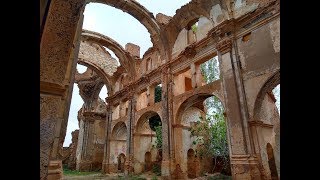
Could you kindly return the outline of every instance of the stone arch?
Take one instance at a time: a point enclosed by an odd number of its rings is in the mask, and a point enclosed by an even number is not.
[[[192,136],[190,130],[193,124],[192,122],[195,122],[199,120],[199,116],[206,119],[206,115],[204,109],[204,101],[208,98],[214,96],[218,98],[220,102],[222,102],[220,98],[214,95],[216,92],[214,94],[210,93],[200,93],[191,95],[185,98],[182,102],[180,106],[178,106],[175,116],[173,127],[173,140],[175,155],[176,163],[180,165],[181,169],[184,174],[185,178],[187,177],[198,177],[200,169],[205,167],[200,167],[200,160],[196,158],[192,159],[193,164],[192,167],[195,168],[190,171],[189,166],[190,168],[190,158],[188,158],[188,154],[190,154],[191,149],[196,149],[197,146],[193,143],[196,139],[196,137]]]
[[[135,73],[134,64],[135,61],[131,55],[119,44],[116,41],[109,37],[99,33],[87,30],[82,30],[82,40],[90,41],[101,45],[106,47],[112,51],[113,51],[116,56],[117,56],[119,60],[121,65],[125,68],[127,72],[133,74]]]
[[[150,118],[154,116],[159,115],[160,117],[160,119],[162,119],[161,116],[161,114],[157,112],[153,111],[148,111],[144,113],[139,117],[138,118],[138,119],[135,126],[135,132],[139,133],[142,132],[144,127],[146,123],[149,119]],[[149,126],[148,122],[147,125]]]
[[[111,136],[113,139],[122,140],[126,140],[127,138],[127,128],[125,123],[121,121],[122,122],[119,122],[113,127]]]
[[[172,57],[174,58],[179,55],[182,51],[184,51],[186,47],[205,38],[210,30],[212,29],[214,24],[213,24],[212,20],[211,20],[206,17],[202,15],[201,15],[197,18],[193,19],[188,23],[186,27],[182,28],[180,32],[178,34],[174,42],[172,49]],[[197,29],[195,32],[192,27],[195,23],[199,24],[197,25]]]
[[[169,23],[166,27],[164,33],[166,34],[168,41],[168,47],[170,52],[171,52],[174,44],[181,30],[185,28],[189,24],[195,22],[201,17],[205,17],[209,19],[210,19],[210,13],[211,9],[214,5],[222,3],[220,7],[226,8],[225,1],[224,1],[200,0],[196,1],[192,1],[182,7],[176,11],[176,13],[172,18]]]
[[[261,109],[262,103],[264,98],[267,93],[272,91],[279,83],[280,85],[280,70],[278,70],[270,77],[264,82],[262,87],[257,95],[254,105],[253,118],[255,120],[257,120],[257,117]]]
[[[225,107],[224,103],[221,99],[221,96],[216,92],[215,92],[211,94],[209,93],[201,93],[195,94],[188,96],[187,95],[177,109],[175,119],[175,124],[180,124],[182,120],[183,119],[181,119],[184,112],[184,111],[190,107],[194,106],[197,107],[208,98],[213,96],[217,97],[222,104],[224,109],[225,109]],[[198,108],[201,109],[203,108]]]
[[[89,2],[94,2],[109,5],[125,12],[131,15],[144,25],[150,34],[151,40],[153,44],[154,48],[158,46],[161,51],[163,52],[163,46],[162,41],[160,35],[160,27],[157,22],[153,14],[149,11],[143,6],[136,1],[120,0],[89,0]]]
[[[280,117],[277,108],[275,104],[275,100],[271,93],[274,88],[280,83],[280,70],[278,70],[262,83],[262,86],[257,94],[254,105],[253,117],[251,121],[250,121],[252,129],[251,133],[253,137],[254,144],[256,144],[255,150],[260,154],[260,160],[263,168],[262,172],[265,177],[270,178],[274,178],[275,174],[280,177]],[[274,163],[270,168],[269,162],[271,154],[270,148],[272,148],[272,155]],[[276,173],[270,171],[276,171]]]
[[[78,64],[80,64],[85,66],[91,69],[97,74],[100,76],[103,81],[104,84],[102,85],[98,93],[99,93],[101,89],[103,86],[104,85],[106,85],[108,91],[108,95],[111,91],[112,93],[112,86],[114,83],[113,84],[113,79],[102,70],[98,65],[93,63],[89,61],[83,61],[83,59],[78,59]]]
[[[151,154],[151,159],[152,165],[157,162],[158,158],[159,152],[155,145],[156,137],[156,133],[151,128],[148,122],[149,122],[149,118],[156,116],[162,117],[156,112],[154,111],[148,111],[144,113],[139,117],[135,127],[134,140],[134,160],[135,158],[134,165],[134,169],[135,173],[140,173],[149,170],[145,168],[150,168],[150,164],[146,164],[145,154],[148,152],[152,153]]]
[[[112,130],[110,136],[110,140],[109,144],[110,148],[110,161],[111,167],[110,171],[115,172],[123,172],[124,170],[124,162],[123,158],[125,159],[126,152],[127,148],[127,141],[126,143],[127,137],[127,128],[126,124],[122,121],[118,122],[112,127]]]
[[[115,92],[120,91],[122,88],[123,90],[124,84],[125,77],[126,78],[128,77],[128,74],[126,73],[122,73],[117,79],[115,82],[114,91]],[[125,79],[127,80],[129,79],[127,79]]]
[[[97,83],[94,87],[93,92],[91,97],[93,101],[94,101],[100,98],[101,99],[104,101],[106,100],[101,98],[100,97],[99,95],[104,85],[107,87],[107,90],[111,89],[109,84],[106,84],[105,80],[100,76],[94,72],[98,70],[95,70],[95,71],[90,68],[91,67],[85,66],[88,67],[86,71],[85,72],[81,74],[77,72],[76,71],[75,79],[75,83],[78,83],[80,81],[85,80],[83,81],[90,79],[90,80],[97,77],[97,75],[99,79],[98,79]],[[109,95],[109,92],[108,93]]]

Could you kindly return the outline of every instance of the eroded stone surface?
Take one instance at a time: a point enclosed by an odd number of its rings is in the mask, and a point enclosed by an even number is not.
[[[131,43],[126,44],[125,49],[109,39],[93,32],[84,31],[80,46],[79,63],[89,66],[88,70],[82,74],[76,73],[75,80],[79,87],[84,103],[78,114],[80,128],[77,143],[73,142],[68,152],[70,166],[82,171],[97,170],[103,168],[103,172],[112,172],[141,173],[151,169],[155,166],[161,167],[162,175],[167,177],[184,178],[188,176],[199,176],[201,170],[210,169],[213,165],[207,162],[188,156],[188,152],[197,148],[192,145],[189,128],[199,115],[203,116],[206,112],[203,103],[205,99],[214,95],[221,99],[225,111],[230,151],[232,175],[233,179],[270,179],[274,173],[269,163],[270,157],[265,147],[272,145],[277,174],[280,178],[280,130],[279,119],[270,90],[280,82],[280,48],[279,5],[272,0],[258,1],[254,0],[240,1],[193,0],[177,10],[174,16],[170,17],[160,13],[155,17],[136,1],[102,1],[125,11],[137,18],[150,32],[153,45],[140,60],[140,47]],[[81,7],[81,3],[74,5],[76,0],[65,2],[54,2],[47,20],[48,25],[42,36],[40,58],[40,77],[46,89],[42,89],[40,106],[41,178],[47,175],[47,166],[51,160],[49,156],[53,141],[55,128],[63,117],[61,106],[65,102],[63,93],[69,88],[63,85],[64,78],[68,77],[67,69],[78,17],[76,9]],[[199,65],[217,55],[219,59],[221,76],[219,80],[206,84],[201,77]],[[163,143],[161,152],[155,148],[155,132],[150,129],[148,119],[157,113],[160,117],[162,124]],[[97,96],[105,82],[108,89],[108,97],[105,102]],[[154,102],[155,87],[161,83],[161,102]],[[120,66],[102,46],[108,46],[120,60]],[[191,26],[198,21],[198,32],[193,32]]]

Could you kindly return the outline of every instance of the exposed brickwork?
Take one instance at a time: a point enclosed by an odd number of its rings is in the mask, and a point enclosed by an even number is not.
[[[127,12],[140,21],[150,33],[153,45],[140,60],[140,46],[129,43],[124,48],[110,38],[94,32],[83,31],[78,55],[79,63],[88,66],[89,70],[82,74],[76,73],[75,82],[79,84],[80,94],[84,101],[83,107],[79,110],[78,117],[80,126],[77,144],[73,142],[68,150],[62,152],[69,154],[69,166],[82,171],[101,170],[105,173],[115,172],[134,173],[141,173],[151,169],[155,166],[161,167],[162,176],[166,178],[184,179],[189,176],[193,178],[200,176],[202,170],[211,169],[213,165],[210,161],[204,161],[194,157],[188,160],[188,150],[193,148],[189,128],[199,116],[205,116],[204,100],[215,95],[223,104],[227,123],[232,179],[270,179],[280,175],[280,130],[279,117],[272,98],[268,94],[280,81],[280,49],[279,6],[278,1],[268,0],[235,1],[233,5],[230,1],[193,0],[178,9],[172,18],[160,13],[155,17],[136,1],[122,1],[109,0],[102,2]],[[63,80],[69,80],[73,70],[70,64],[75,63],[70,54],[75,45],[74,34],[81,32],[77,27],[80,17],[80,10],[84,2],[76,0],[66,2],[52,1],[52,6],[48,16],[47,23],[41,42],[40,64],[41,92],[40,96],[41,170],[40,174],[43,180],[48,173],[48,163],[57,160],[49,156],[53,152],[52,146],[57,146],[55,136],[65,129],[59,127],[59,123],[64,122],[64,107],[69,103],[65,99],[68,88]],[[201,75],[200,64],[218,55],[221,75],[220,79],[206,85]],[[155,148],[155,133],[149,126],[149,118],[156,114],[161,117],[163,141],[161,152]],[[105,82],[108,89],[108,97],[105,102],[99,98],[99,93]],[[161,102],[154,102],[156,84],[161,84]],[[114,52],[119,59],[120,65],[105,50],[103,46],[107,47]],[[199,29],[195,32],[189,27],[197,21]],[[272,146],[274,154],[269,153]],[[268,163],[271,158],[273,164]],[[62,20],[57,20],[58,15]]]
[[[131,43],[127,43],[125,46],[125,50],[131,54],[131,55],[136,57],[140,57],[140,47],[136,45]]]

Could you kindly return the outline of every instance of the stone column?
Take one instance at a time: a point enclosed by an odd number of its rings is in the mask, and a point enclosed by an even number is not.
[[[252,147],[251,139],[248,126],[248,116],[246,112],[247,106],[245,102],[241,73],[239,69],[240,67],[238,61],[237,55],[235,53],[235,46],[234,41],[230,39],[227,39],[217,44],[218,56],[221,67],[222,78],[225,103],[227,117],[226,119],[227,123],[228,139],[229,146],[232,175],[233,179],[261,179],[260,172],[258,166],[258,162],[257,157],[253,154]]]
[[[162,70],[162,78],[161,76],[162,82],[162,118],[161,116],[162,124],[162,155],[161,174],[162,176],[169,177],[170,175],[170,160],[169,156],[170,152],[170,142],[169,125],[169,115],[168,96],[168,81],[169,83],[168,75],[170,71],[169,67],[164,67]]]
[[[196,67],[194,63],[191,63],[190,67],[191,75],[192,88],[197,88],[197,84],[196,71]]]
[[[154,100],[155,96],[155,85],[151,85],[147,87],[147,92],[148,102],[148,106],[152,106],[155,102],[155,98]]]
[[[106,174],[109,173],[110,173],[110,142],[111,130],[112,112],[112,103],[106,97],[107,107],[106,123],[105,130],[105,139],[104,154],[104,158],[102,166],[102,172]]]
[[[174,117],[173,110],[173,96],[174,98],[173,92],[173,88],[174,84],[173,79],[173,74],[172,74],[170,69],[167,71],[171,72],[168,74],[168,121],[169,143],[169,149],[170,167],[170,175],[171,175],[175,168],[175,152],[174,133],[173,128],[172,126]]]
[[[129,96],[128,109],[128,116],[127,125],[128,123],[127,132],[127,147],[125,167],[125,174],[127,175],[133,173],[134,169],[133,170],[134,158],[134,137],[133,139],[134,128],[135,114],[136,96],[133,95],[133,92],[131,92]]]
[[[91,171],[92,169],[93,152],[94,148],[94,120],[92,117],[84,115],[80,120],[80,128],[78,141],[77,154],[77,160],[76,169],[79,171]]]
[[[202,76],[200,64],[196,64],[198,65],[195,65],[195,72],[196,72],[195,74],[196,78],[195,76],[196,82],[196,87],[201,87],[203,85],[204,81],[203,74]]]
[[[188,31],[187,35],[188,41],[188,45],[193,43],[197,40],[196,39],[195,35],[192,29],[192,27],[188,27],[187,30]]]
[[[65,133],[72,91],[72,87],[74,82],[73,75],[76,69],[75,67],[79,44],[79,37],[81,32],[82,22],[82,18],[85,2],[84,0],[64,1],[52,0],[47,15],[46,20],[43,20],[45,23],[42,33],[40,45],[40,179],[46,179],[48,175],[49,160],[57,160],[58,156],[57,155],[60,145],[63,141],[64,137],[62,137]]]

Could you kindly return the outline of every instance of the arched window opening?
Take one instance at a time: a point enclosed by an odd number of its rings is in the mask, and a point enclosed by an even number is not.
[[[106,97],[108,97],[108,92],[106,86],[107,85],[104,85],[101,90],[99,94],[99,97],[105,102]]]
[[[120,66],[120,62],[118,58],[113,51],[112,51],[104,46],[103,46],[105,50],[109,53],[111,57],[115,59],[117,62],[117,66]]]
[[[126,158],[124,154],[122,153],[118,156],[117,161],[118,159],[118,168],[117,166],[118,172],[119,172],[123,173],[124,171],[124,167]]]
[[[174,129],[176,148],[181,149],[184,155],[176,154],[176,158],[180,160],[181,169],[186,169],[189,178],[200,177],[201,172],[210,173],[214,173],[218,172],[226,176],[231,176],[231,168],[230,164],[227,128],[223,105],[219,98],[210,94],[193,95],[185,100],[181,105],[177,115],[177,124]],[[192,148],[195,154],[196,155],[192,156],[192,150]],[[183,134],[179,135],[176,134]]]
[[[77,64],[77,69],[78,73],[82,74],[87,71],[87,67],[83,65],[79,64]]]
[[[280,115],[280,84],[278,84],[272,91],[272,92],[274,95],[276,102],[275,103],[279,113]]]
[[[145,154],[145,170],[146,172],[151,170],[152,168],[152,163],[151,154],[148,150]]]

